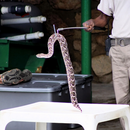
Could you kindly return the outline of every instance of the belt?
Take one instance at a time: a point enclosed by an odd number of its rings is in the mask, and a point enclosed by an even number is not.
[[[114,38],[116,39],[111,38],[111,46],[115,46],[119,45],[123,47],[124,46],[126,46],[130,44],[130,38]]]

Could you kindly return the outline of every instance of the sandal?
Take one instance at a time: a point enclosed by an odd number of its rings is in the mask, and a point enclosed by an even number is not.
[[[22,77],[20,76],[21,72],[21,70],[17,69],[13,69],[11,70],[10,70],[6,72],[4,72],[4,73],[0,75],[1,81],[0,79],[1,82],[0,83],[3,84],[8,85],[17,84],[23,81]]]

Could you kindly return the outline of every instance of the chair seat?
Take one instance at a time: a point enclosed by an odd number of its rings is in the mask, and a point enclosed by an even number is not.
[[[12,121],[31,122],[36,122],[37,124],[36,130],[43,130],[43,128],[42,127],[38,127],[38,125],[49,123],[70,123],[79,124],[86,130],[96,130],[98,122],[104,122],[110,120],[116,119],[121,117],[124,118],[124,119],[126,123],[125,124],[126,130],[130,130],[129,125],[130,127],[130,116],[129,105],[100,104],[85,104],[81,103],[79,104],[82,110],[82,112],[75,108],[73,106],[71,103],[47,102],[37,102],[35,103],[19,107],[9,109],[1,110],[0,113],[0,130],[5,130],[6,125],[10,122]]]

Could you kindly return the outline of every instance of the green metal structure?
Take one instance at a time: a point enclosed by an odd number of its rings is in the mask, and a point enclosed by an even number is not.
[[[27,41],[17,41],[0,40],[0,58],[1,56],[0,65],[0,73],[11,69],[18,68],[22,70],[25,69],[29,69],[32,73],[39,72],[38,68],[43,68],[44,65],[47,60],[48,59],[41,58],[37,58],[36,55],[37,54],[40,52],[43,52],[48,53],[46,52],[47,48],[48,47],[43,44],[38,44]],[[53,66],[55,66],[52,71],[56,73],[65,73],[65,68],[62,56],[59,47],[57,47],[55,52],[52,58],[50,59],[54,61],[55,60],[56,62],[52,64],[53,63],[49,63]],[[63,67],[60,67],[61,66]]]
[[[0,64],[0,70],[4,70],[5,67],[8,67],[9,61],[9,41],[5,40],[0,40],[0,59],[1,57]]]
[[[91,35],[90,33],[85,31],[86,30],[82,30],[81,32],[82,42],[81,40],[82,46],[81,44],[82,52],[81,58],[82,64],[81,62],[82,66],[82,74],[91,74]],[[91,0],[82,0],[81,3],[81,23],[85,22],[85,21],[90,19],[91,15]]]

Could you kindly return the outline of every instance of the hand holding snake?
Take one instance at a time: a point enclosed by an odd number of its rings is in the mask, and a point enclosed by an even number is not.
[[[71,60],[70,59],[69,53],[68,50],[67,42],[64,36],[58,33],[54,33],[56,34],[52,34],[49,38],[48,43],[48,54],[43,54],[43,53],[35,55],[39,58],[49,58],[53,55],[54,51],[54,44],[58,39],[58,41],[60,45],[61,50],[65,65],[66,69],[68,82],[70,95],[72,104],[73,104],[73,106],[80,110],[82,113],[82,111],[79,105],[77,100],[76,87],[74,72]]]

